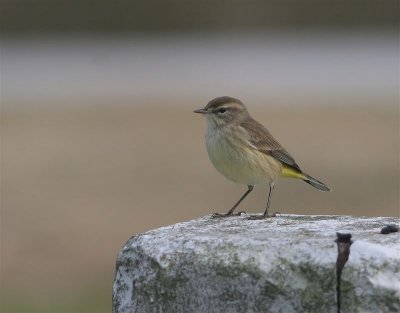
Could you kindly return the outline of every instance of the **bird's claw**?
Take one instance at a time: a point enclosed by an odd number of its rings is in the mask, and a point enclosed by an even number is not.
[[[241,216],[242,214],[246,214],[246,212],[245,211],[241,211],[237,213],[213,213],[211,217],[212,219],[219,218],[224,218],[237,216]]]
[[[246,219],[251,220],[261,220],[269,218],[276,217],[277,215],[278,214],[282,214],[278,212],[276,212],[272,214],[253,215],[252,215],[246,218]]]

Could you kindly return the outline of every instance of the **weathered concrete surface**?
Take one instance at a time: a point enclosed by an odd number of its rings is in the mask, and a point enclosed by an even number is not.
[[[113,290],[113,313],[161,312],[165,313],[278,312],[286,313],[301,312],[336,313],[335,287],[336,281],[335,265],[337,254],[335,241],[337,231],[351,233],[354,241],[349,258],[342,275],[342,313],[367,312],[375,313],[386,312],[400,312],[400,233],[380,234],[381,228],[386,224],[399,224],[399,219],[378,217],[374,218],[339,216],[305,216],[283,215],[272,219],[251,221],[241,217],[211,220],[210,216],[153,230],[130,239],[119,253]]]

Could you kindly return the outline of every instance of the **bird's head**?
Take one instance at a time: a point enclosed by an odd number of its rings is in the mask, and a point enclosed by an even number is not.
[[[195,110],[193,112],[203,114],[206,116],[208,123],[214,126],[222,127],[227,125],[239,123],[245,119],[249,116],[249,114],[244,104],[239,100],[231,97],[225,96],[215,98],[208,103],[204,108]]]

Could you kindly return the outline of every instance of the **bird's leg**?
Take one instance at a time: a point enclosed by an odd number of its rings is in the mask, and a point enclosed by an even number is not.
[[[274,184],[272,183],[271,182],[270,186],[268,198],[266,208],[263,214],[261,215],[257,215],[249,216],[248,219],[253,220],[264,219],[270,217],[275,217],[276,215],[276,213],[274,213],[271,215],[269,215],[268,211],[270,204],[271,199],[272,191],[274,187]]]
[[[253,190],[254,186],[248,185],[248,189],[235,205],[226,213],[224,214],[218,213],[214,213],[212,216],[212,218],[228,217],[233,216],[240,216],[240,215],[245,212],[241,212],[234,214],[233,212],[252,190]]]

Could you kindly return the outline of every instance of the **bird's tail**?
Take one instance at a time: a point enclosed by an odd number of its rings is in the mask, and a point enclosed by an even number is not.
[[[326,192],[330,192],[332,190],[323,183],[314,178],[309,175],[304,173],[304,177],[303,180],[307,183],[319,190],[322,191]]]

